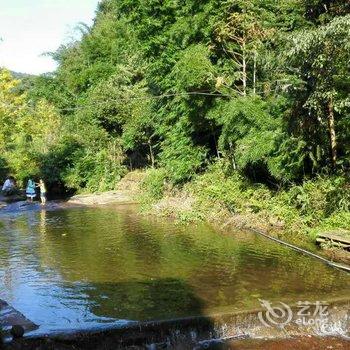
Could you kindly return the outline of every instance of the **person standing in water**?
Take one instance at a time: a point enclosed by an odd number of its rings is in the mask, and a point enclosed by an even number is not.
[[[44,205],[46,204],[46,192],[47,194],[46,186],[43,180],[41,178],[38,184],[39,189],[40,187],[40,194],[41,204]]]
[[[36,187],[35,182],[31,179],[29,179],[27,183],[26,191],[26,195],[29,202],[33,202],[33,200],[36,196]]]

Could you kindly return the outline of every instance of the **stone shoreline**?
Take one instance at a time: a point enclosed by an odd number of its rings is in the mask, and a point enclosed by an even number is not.
[[[77,195],[70,198],[67,202],[67,204],[82,205],[92,206],[96,205],[117,204],[137,204],[137,200],[135,198],[135,193],[125,190],[115,190],[117,191],[112,191],[100,193],[92,194]]]

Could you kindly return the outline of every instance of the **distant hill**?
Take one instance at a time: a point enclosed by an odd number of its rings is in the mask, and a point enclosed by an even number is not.
[[[24,92],[30,90],[33,85],[36,75],[11,71],[10,72],[13,77],[14,78],[20,81],[20,83],[17,87],[17,91],[22,92]]]
[[[11,71],[11,73],[14,78],[22,80],[22,79],[31,78],[35,77],[35,75],[24,73],[17,72]]]

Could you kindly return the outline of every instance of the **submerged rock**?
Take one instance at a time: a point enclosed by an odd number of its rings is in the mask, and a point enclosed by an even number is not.
[[[15,338],[22,337],[26,331],[30,331],[34,330],[38,328],[38,326],[29,320],[22,314],[16,310],[4,301],[0,299],[0,328],[2,329],[5,336],[11,334]]]
[[[13,325],[10,332],[13,337],[15,338],[19,338],[23,337],[25,331],[23,327],[20,325]]]

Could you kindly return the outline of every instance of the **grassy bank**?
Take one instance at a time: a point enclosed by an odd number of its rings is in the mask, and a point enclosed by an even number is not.
[[[142,184],[142,190],[141,201],[143,210],[167,216],[171,216],[183,222],[205,220],[224,227],[228,225],[236,227],[256,227],[283,236],[287,236],[305,240],[313,240],[318,232],[336,230],[346,230],[350,225],[350,187],[345,177],[320,177],[307,181],[300,185],[294,185],[279,189],[272,189],[262,184],[254,184],[236,173],[226,173],[225,164],[218,162],[205,173],[196,177],[190,182],[180,187],[171,186],[167,180],[167,173],[162,169],[149,170]]]

